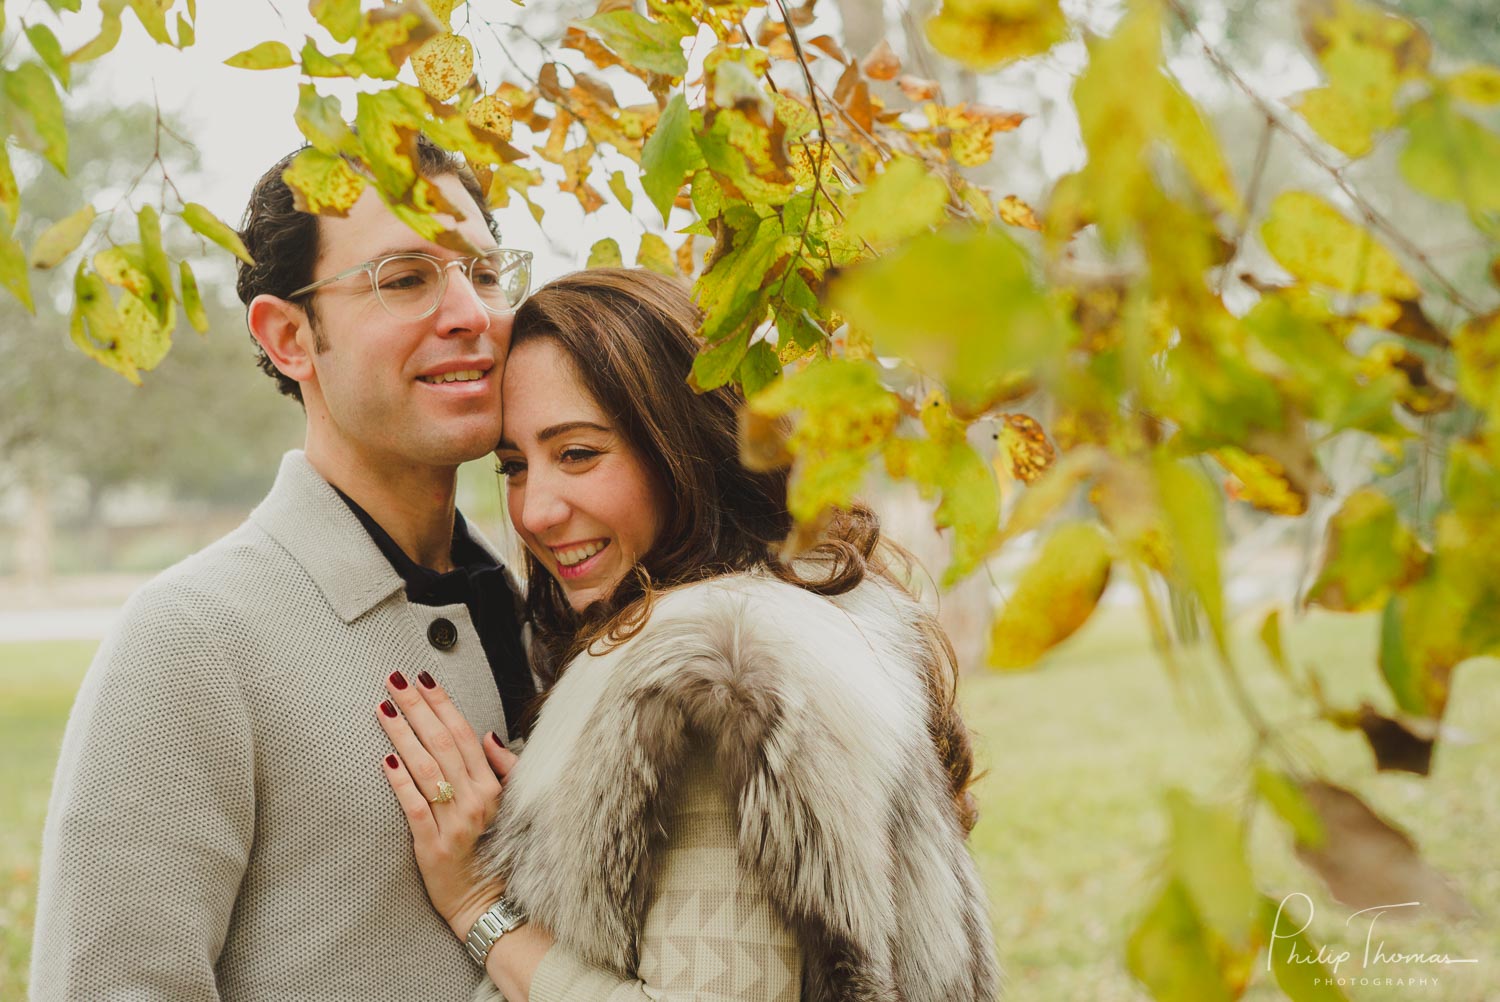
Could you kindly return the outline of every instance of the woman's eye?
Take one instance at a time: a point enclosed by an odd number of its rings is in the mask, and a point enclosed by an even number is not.
[[[496,472],[502,476],[509,478],[514,477],[525,472],[525,464],[519,461],[514,460],[498,461],[496,467]]]
[[[600,455],[599,451],[583,448],[575,447],[564,450],[561,454],[561,457],[564,462],[584,462]]]

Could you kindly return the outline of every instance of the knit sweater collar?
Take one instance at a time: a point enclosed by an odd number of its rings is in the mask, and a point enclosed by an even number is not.
[[[287,551],[314,581],[335,613],[346,623],[351,623],[406,586],[404,581],[339,495],[317,472],[300,449],[285,453],[275,481],[267,497],[252,512],[249,518]]]

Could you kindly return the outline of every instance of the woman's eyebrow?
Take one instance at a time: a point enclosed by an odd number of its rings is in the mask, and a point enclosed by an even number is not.
[[[537,435],[537,441],[545,442],[564,434],[581,429],[591,430],[605,433],[609,433],[611,429],[593,422],[581,420],[561,423],[542,429]]]

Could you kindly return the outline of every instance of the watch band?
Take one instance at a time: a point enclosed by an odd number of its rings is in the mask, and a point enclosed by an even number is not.
[[[513,930],[526,922],[527,917],[520,907],[503,896],[475,921],[465,940],[465,945],[470,955],[481,968],[485,966],[488,954],[493,946],[504,934]]]

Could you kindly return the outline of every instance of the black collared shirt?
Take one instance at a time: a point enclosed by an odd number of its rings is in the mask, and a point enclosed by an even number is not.
[[[368,513],[341,491],[337,491],[405,583],[406,598],[414,604],[433,606],[465,604],[492,672],[502,703],[509,735],[517,735],[527,707],[537,692],[522,648],[515,608],[515,597],[502,566],[470,537],[463,516],[456,510],[451,552],[452,571],[441,573],[414,562]]]

